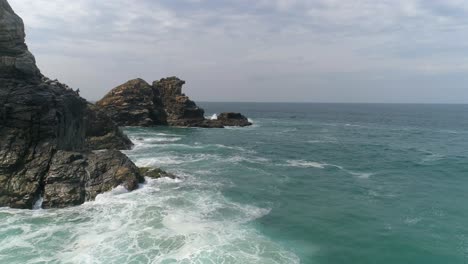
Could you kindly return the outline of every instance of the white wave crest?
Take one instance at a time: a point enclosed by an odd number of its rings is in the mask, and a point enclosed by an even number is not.
[[[209,183],[193,177],[177,182],[165,179],[148,181],[143,187],[133,192],[127,192],[123,187],[119,187],[110,192],[99,195],[95,201],[86,203],[80,206],[58,210],[23,211],[1,210],[0,235],[3,239],[0,245],[0,258],[12,260],[16,263],[151,263],[266,263],[288,264],[300,263],[299,258],[257,231],[248,223],[269,214],[270,209],[231,201],[215,188],[211,188]]]
[[[316,168],[323,169],[330,164],[315,162],[311,161],[297,160],[288,160],[287,163],[288,165],[293,167],[308,168]]]

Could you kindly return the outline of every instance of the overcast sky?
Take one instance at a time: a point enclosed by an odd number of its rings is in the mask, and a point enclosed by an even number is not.
[[[468,103],[468,0],[215,0],[8,0],[25,22],[28,46],[34,54],[43,73],[81,90],[81,95],[90,100],[100,99],[111,88],[133,78],[140,77],[150,82],[163,77],[175,75],[187,81],[185,92],[197,101],[288,101],[311,102],[381,102]]]

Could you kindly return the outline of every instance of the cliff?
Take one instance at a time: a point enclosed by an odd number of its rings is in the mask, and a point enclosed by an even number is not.
[[[132,144],[118,129],[114,122],[92,106],[66,85],[50,80],[42,75],[36,65],[34,57],[28,50],[24,41],[25,37],[23,21],[15,14],[6,0],[0,0],[0,206],[8,206],[16,208],[31,208],[42,196],[44,208],[76,205],[92,199],[98,194],[122,184],[130,190],[137,188],[139,182],[144,180],[135,165],[125,155],[115,150],[91,151],[95,149],[112,148],[127,148]]]

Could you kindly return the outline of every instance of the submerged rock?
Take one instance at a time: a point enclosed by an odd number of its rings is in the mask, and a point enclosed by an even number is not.
[[[168,178],[175,179],[178,177],[173,174],[167,172],[159,168],[141,167],[139,168],[140,174],[144,177],[155,179],[167,177]]]
[[[243,115],[239,113],[230,112],[227,112],[217,115],[217,119],[211,120],[213,122],[217,122],[224,126],[238,126],[243,127],[252,125],[252,124],[248,119],[248,118]]]
[[[0,0],[0,207],[5,206],[30,209],[41,196],[45,207],[62,207],[80,204],[95,197],[99,193],[110,190],[121,183],[130,190],[134,189],[143,178],[133,163],[124,155],[117,151],[90,152],[90,149],[119,148],[127,144],[125,137],[119,134],[118,129],[110,119],[106,119],[104,114],[94,110],[77,92],[55,80],[53,81],[41,75],[24,42],[24,28],[22,20],[15,14],[6,0]],[[119,144],[110,142],[117,139],[123,141]]]
[[[95,104],[109,115],[119,126],[150,126],[163,125],[189,127],[222,128],[225,126],[247,126],[252,124],[243,116],[236,113],[225,113],[217,120],[213,120],[205,119],[203,109],[197,106],[189,97],[182,93],[182,87],[186,82],[176,77],[169,77],[153,82],[152,87],[142,79],[137,79],[129,81],[113,89],[102,99]]]

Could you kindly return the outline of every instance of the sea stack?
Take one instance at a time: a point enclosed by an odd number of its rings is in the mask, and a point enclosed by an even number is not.
[[[158,81],[153,81],[153,88],[155,92],[155,95],[159,97],[166,114],[166,121],[169,126],[200,126],[203,122],[205,118],[204,115],[204,110],[196,105],[189,97],[182,93],[182,87],[186,82],[176,77],[170,77],[168,78],[164,78]]]
[[[185,81],[175,77],[169,77],[154,81],[151,85],[142,79],[137,79],[131,80],[113,89],[99,101],[95,105],[109,116],[120,126],[153,126],[162,125],[186,127],[222,128],[225,126],[249,126],[251,124],[246,117],[238,113],[221,113],[217,120],[206,119],[204,115],[205,111],[181,91]]]
[[[57,208],[75,205],[94,199],[97,194],[110,190],[119,185],[123,185],[130,190],[137,188],[139,183],[144,180],[137,167],[123,154],[116,150],[91,151],[95,149],[127,147],[131,144],[110,119],[101,120],[102,115],[91,106],[73,90],[60,82],[44,77],[36,66],[34,56],[29,52],[25,42],[24,24],[21,18],[16,15],[6,0],[0,0],[0,207],[7,207],[32,209],[34,204],[43,200],[42,208]],[[105,129],[101,131],[92,130],[94,124],[101,124]],[[113,144],[113,139],[121,142]]]

